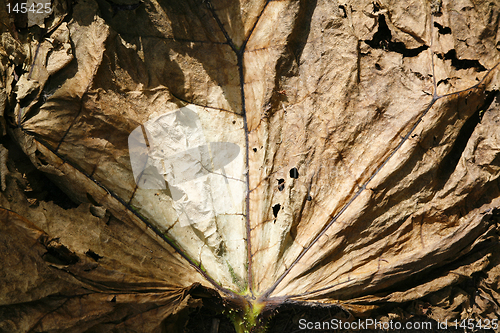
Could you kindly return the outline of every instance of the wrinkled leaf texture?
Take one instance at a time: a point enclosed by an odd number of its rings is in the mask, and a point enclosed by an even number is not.
[[[3,252],[7,284],[2,285],[1,325],[17,330],[47,331],[127,328],[140,331],[156,331],[165,320],[171,325],[185,317],[182,309],[200,304],[189,295],[195,290],[224,297],[230,302],[277,304],[289,301],[340,304],[354,315],[364,315],[389,303],[400,304],[425,299],[437,319],[463,317],[465,313],[491,317],[498,313],[499,258],[496,225],[499,202],[500,146],[498,80],[500,3],[493,1],[326,1],[230,1],[226,0],[148,1],[130,7],[101,0],[81,0],[64,15],[56,10],[53,26],[40,42],[29,45],[36,57],[24,59],[29,68],[14,84],[10,133],[37,168],[42,171],[77,202],[87,203],[76,209],[30,207],[3,201],[2,222]],[[232,212],[181,224],[171,190],[139,188],[133,176],[128,141],[131,132],[154,117],[186,107],[197,113],[207,142],[231,142],[243,152],[227,178],[242,186],[224,188],[244,191]],[[456,286],[481,272],[480,278],[472,280],[476,292],[459,301]],[[87,214],[90,206],[106,208],[108,220]],[[215,202],[226,195],[221,187],[202,199]],[[56,1],[53,8],[65,8]]]

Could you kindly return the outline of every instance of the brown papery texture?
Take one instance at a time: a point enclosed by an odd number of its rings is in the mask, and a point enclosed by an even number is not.
[[[183,331],[190,311],[211,300],[227,310],[240,311],[241,320],[251,322],[244,309],[274,309],[282,304],[340,306],[354,318],[366,316],[404,320],[419,314],[436,320],[493,319],[500,315],[500,261],[498,231],[500,212],[500,2],[492,1],[411,0],[345,1],[186,0],[174,1],[82,0],[74,3],[55,0],[44,24],[24,25],[22,14],[8,13],[6,3],[0,2],[0,86],[0,170],[3,190],[0,194],[0,330],[57,332],[114,331],[160,332]]]

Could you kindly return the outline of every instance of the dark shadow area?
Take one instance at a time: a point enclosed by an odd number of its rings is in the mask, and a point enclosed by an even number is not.
[[[129,4],[118,4],[110,0],[104,0],[110,4],[112,12],[113,12],[113,18],[118,12],[123,11],[132,11],[138,8],[143,2],[139,1],[137,3]]]
[[[374,322],[377,317],[379,325],[375,328],[375,323],[368,326],[366,321],[368,318],[353,318],[348,311],[335,304],[328,305],[319,303],[292,301],[288,300],[277,306],[267,306],[262,315],[266,332],[275,333],[304,333],[327,332],[336,333],[353,332],[384,333],[389,332],[400,333],[405,332],[446,333],[450,332],[459,333],[466,332],[461,328],[448,327],[448,329],[438,329],[437,322],[425,316],[415,315],[405,321],[393,320],[393,326],[397,322],[401,323],[402,329],[384,329],[383,323],[376,313],[369,317]],[[211,308],[206,305],[190,313],[189,319],[182,333],[235,333],[234,325],[225,316],[218,314]],[[416,326],[424,322],[429,324],[432,329],[418,329],[412,330],[404,329],[406,322]],[[362,325],[360,329],[350,330],[346,329],[347,325],[351,328],[353,323]],[[212,331],[214,323],[218,324],[218,331]],[[306,327],[313,325],[312,330]],[[320,322],[321,329],[316,326]],[[388,304],[389,308],[394,305]]]
[[[190,313],[182,333],[209,333],[213,332],[222,333],[236,333],[235,327],[229,318],[223,314],[225,306],[229,305],[222,300],[218,294],[216,295],[211,291],[201,286],[196,286],[190,293],[193,298],[201,298],[203,305],[200,307],[193,309]],[[232,309],[238,311],[237,306]]]
[[[275,110],[279,109],[279,104],[281,100],[286,99],[286,95],[281,94],[281,83],[283,78],[295,76],[298,72],[298,65],[302,56],[303,51],[307,42],[310,33],[312,17],[317,6],[317,0],[308,1],[302,0],[299,3],[299,9],[295,23],[291,32],[288,38],[288,42],[285,51],[277,61],[276,64],[275,89],[271,98],[271,110]],[[340,10],[342,13],[342,8]]]
[[[466,120],[459,133],[450,152],[445,156],[439,164],[436,174],[436,190],[438,191],[443,188],[446,183],[453,172],[455,170],[465,148],[471,137],[475,129],[480,122],[480,110],[487,110],[495,98],[495,92],[490,92],[487,96],[483,105]]]
[[[328,305],[317,303],[310,303],[302,302],[288,301],[276,308],[267,325],[268,332],[299,333],[327,332],[334,333],[355,332],[378,333],[426,332],[431,333],[437,332],[441,333],[456,332],[461,333],[465,331],[460,328],[457,329],[450,327],[446,329],[439,329],[436,321],[425,316],[419,315],[415,315],[407,320],[392,320],[393,324],[393,328],[391,329],[388,322],[377,317],[376,313],[367,318],[355,318],[350,315],[348,311],[344,310],[339,306],[334,304]],[[422,324],[421,328],[408,329],[404,326],[408,323],[413,327],[417,327]],[[422,323],[429,323],[427,327],[431,327],[431,329],[424,329]],[[368,326],[370,318],[374,324]],[[375,327],[375,319],[379,321]],[[401,329],[395,328],[401,324]],[[387,323],[384,328],[384,323]]]
[[[313,330],[309,330],[302,328],[305,322],[331,321],[333,319],[345,321],[351,315],[346,311],[336,305],[328,305],[317,303],[311,303],[292,301],[286,301],[277,307],[267,311],[264,311],[263,315],[267,318],[267,332],[285,332],[289,333],[294,332],[313,332]],[[315,332],[336,332],[330,329],[326,329],[324,330],[315,330]]]
[[[7,182],[12,181],[16,181],[20,189],[24,194],[31,205],[38,205],[38,201],[52,202],[60,207],[64,209],[69,209],[78,207],[79,205],[73,201],[42,172],[37,169],[31,162],[29,158],[25,155],[18,145],[12,141],[9,137],[5,137],[0,143],[4,145],[9,151],[9,157],[8,168],[11,170],[16,170],[21,174],[22,174],[25,181],[21,183],[18,179],[7,177]]]
[[[71,251],[65,246],[59,243],[57,239],[47,241],[49,242],[43,246],[46,246],[47,252],[41,256],[47,262],[52,263],[58,265],[71,265],[75,264],[79,261],[79,257],[75,253]]]
[[[236,333],[234,326],[228,318],[222,314],[218,314],[211,308],[204,306],[192,312],[189,316],[188,321],[182,333],[208,333],[212,332],[212,327],[216,326],[219,329],[215,332],[222,333]]]

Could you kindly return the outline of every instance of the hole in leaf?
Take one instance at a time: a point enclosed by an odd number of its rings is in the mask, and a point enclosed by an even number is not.
[[[403,57],[415,57],[423,51],[429,48],[427,45],[423,45],[417,48],[413,49],[408,49],[403,42],[398,42],[392,41],[392,33],[387,24],[384,15],[378,15],[378,30],[373,36],[372,40],[365,40],[364,42],[373,48],[377,49],[381,49],[385,50],[399,53],[403,55]]]
[[[448,79],[443,79],[438,81],[437,86],[439,86],[441,84],[447,84],[449,83],[449,79],[447,78]]]
[[[257,152],[257,148],[253,148],[253,151],[256,152]]]
[[[377,70],[381,70],[381,66],[377,63],[376,62],[375,67]]]
[[[296,179],[300,176],[299,175],[297,168],[296,169],[295,167],[291,169],[290,172],[290,177],[294,179]]]
[[[339,5],[339,10],[340,8],[341,15],[343,18],[347,18],[347,14],[345,6],[341,5]]]
[[[278,189],[279,191],[283,191],[285,186],[284,183],[284,179],[280,179],[276,180],[278,181]]]
[[[486,69],[483,65],[482,66],[478,60],[466,59],[458,59],[457,57],[456,50],[452,49],[445,54],[444,55],[440,54],[437,54],[437,57],[443,60],[451,60],[451,64],[456,70],[474,68],[475,70],[479,72],[486,71]]]
[[[273,211],[273,214],[276,219],[279,211],[280,211],[281,207],[281,205],[279,204],[277,204],[272,207]]]
[[[75,253],[71,252],[68,248],[61,244],[55,241],[52,241],[46,246],[47,252],[41,256],[46,261],[54,264],[61,265],[71,265],[76,263],[79,261],[79,257]]]
[[[451,34],[451,29],[448,27],[444,27],[438,23],[436,22],[434,22],[434,27],[436,27],[438,28],[438,32],[443,35],[450,34]]]
[[[101,256],[89,249],[86,253],[84,254],[91,258],[95,261],[97,262],[99,260],[103,258],[103,256]]]

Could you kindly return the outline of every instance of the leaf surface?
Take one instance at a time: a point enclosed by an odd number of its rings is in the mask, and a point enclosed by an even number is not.
[[[461,282],[453,276],[493,270],[498,261],[491,247],[499,241],[494,233],[499,196],[498,63],[498,20],[492,20],[500,9],[496,3],[468,6],[463,2],[409,1],[350,2],[314,1],[147,1],[130,10],[103,0],[76,3],[70,20],[54,27],[40,43],[30,71],[19,78],[17,94],[18,107],[10,111],[16,127],[11,133],[34,164],[77,201],[103,207],[112,217],[158,241],[165,250],[164,265],[178,268],[160,278],[173,282],[178,293],[200,284],[211,287],[230,300],[241,298],[251,303],[279,303],[285,300],[339,302],[357,314],[387,302],[415,301]]]

